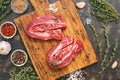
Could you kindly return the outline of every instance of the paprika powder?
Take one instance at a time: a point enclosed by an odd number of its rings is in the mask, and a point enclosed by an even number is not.
[[[5,22],[5,23],[1,25],[1,35],[6,38],[10,38],[15,35],[16,31],[16,29],[13,23],[9,22]]]

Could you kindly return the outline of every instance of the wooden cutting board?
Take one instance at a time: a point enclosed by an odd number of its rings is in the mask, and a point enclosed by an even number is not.
[[[35,9],[36,10],[28,14],[26,14],[18,18],[14,19],[15,24],[16,22],[17,28],[18,30],[22,39],[29,56],[39,77],[40,79],[41,80],[54,80],[60,77],[70,73],[87,66],[92,64],[98,61],[97,60],[95,53],[95,52],[88,37],[84,27],[80,19],[73,2],[71,1],[73,0],[62,0],[62,5],[60,1],[58,1],[55,3],[58,10],[56,13],[56,14],[60,14],[64,19],[67,25],[67,27],[64,31],[63,29],[63,38],[66,35],[68,35],[72,37],[81,41],[82,41],[83,45],[84,45],[84,49],[80,52],[79,52],[77,57],[67,66],[63,68],[57,70],[53,70],[49,68],[47,64],[45,59],[46,57],[46,53],[54,46],[61,41],[52,40],[44,41],[36,39],[31,38],[27,36],[26,32],[25,32],[27,24],[34,18],[38,16],[49,14],[54,12],[48,10],[48,8],[49,4],[47,0],[30,0],[30,1]]]

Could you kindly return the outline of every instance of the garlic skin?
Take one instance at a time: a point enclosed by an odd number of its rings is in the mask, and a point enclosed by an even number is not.
[[[112,65],[111,68],[114,69],[117,67],[118,63],[116,60]]]
[[[84,8],[86,5],[86,3],[84,2],[80,2],[76,3],[76,6],[80,9]]]
[[[0,44],[0,54],[3,55],[8,55],[11,50],[11,44],[10,43],[5,41],[1,41]]]

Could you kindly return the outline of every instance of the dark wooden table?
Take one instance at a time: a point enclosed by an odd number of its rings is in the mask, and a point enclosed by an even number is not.
[[[86,80],[120,80],[120,52],[119,54],[120,50],[119,48],[118,50],[113,61],[109,67],[97,78],[95,78],[95,75],[97,75],[99,70],[99,66],[100,66],[99,62],[89,66],[85,68],[83,68],[83,71],[85,71],[85,75],[82,76],[86,77]],[[103,50],[105,47],[105,43],[106,45],[104,38],[104,34],[103,36],[101,24],[95,17],[93,17],[92,18],[90,14],[90,11],[91,7],[89,3],[89,0],[73,0],[74,2],[75,3],[81,1],[85,1],[87,4],[85,8],[83,9],[78,9],[77,7],[78,13],[83,23],[88,34],[90,40],[97,54],[98,52],[98,50],[97,45],[95,41],[95,38],[93,32],[90,27],[88,27],[86,23],[86,19],[90,17],[92,21],[92,22],[95,26],[95,27],[99,33],[101,39],[103,43],[102,48],[103,46]],[[27,50],[24,47],[23,43],[20,36],[19,35],[18,31],[16,35],[14,38],[10,39],[7,40],[0,36],[0,41],[3,40],[10,42],[12,46],[12,49],[9,55],[5,56],[0,55],[0,80],[9,80],[10,77],[9,72],[13,67],[16,67],[11,63],[10,58],[10,56],[12,51],[19,48],[20,49]],[[117,24],[114,22],[107,24],[107,28],[109,35],[110,39],[110,43],[112,47],[113,45],[114,44],[116,39],[120,42],[120,23]],[[12,13],[7,16],[1,23],[0,21],[0,24],[4,22],[5,21],[13,21],[13,19],[22,15],[24,15],[22,14],[20,15],[16,14],[12,12]],[[108,1],[117,9],[120,14],[120,0],[106,0]],[[34,9],[30,3],[29,1],[29,6],[27,11],[24,14],[25,14],[30,12],[34,10]],[[111,66],[114,61],[117,61],[118,63],[117,68],[113,69],[111,69]],[[30,58],[26,65],[27,66],[32,66],[32,64],[30,60]],[[60,80],[66,80],[66,75],[61,78],[58,79]],[[49,0],[51,3],[57,1],[55,0]],[[98,53],[97,55],[99,55]]]

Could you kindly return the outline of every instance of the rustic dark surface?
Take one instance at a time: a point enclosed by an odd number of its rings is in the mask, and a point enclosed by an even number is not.
[[[98,73],[100,64],[98,63],[94,64],[83,69],[84,70],[88,73],[85,75],[84,75],[86,78],[86,80],[120,80],[120,53],[119,55],[120,50],[119,48],[118,50],[113,61],[113,62],[117,60],[118,62],[118,66],[114,70],[109,67],[109,69],[108,67],[102,75],[97,78],[95,78],[95,75],[99,74]],[[0,80],[9,80],[10,77],[9,72],[13,67],[16,67],[11,63],[10,58],[10,56],[13,50],[18,49],[18,48],[21,49],[25,50],[24,46],[18,32],[17,32],[16,36],[13,38],[8,40],[3,38],[0,35],[0,41],[3,40],[10,42],[12,46],[12,49],[9,55],[5,56],[0,55]],[[91,42],[92,43],[94,48],[96,52],[97,54],[98,52],[98,48],[97,48],[93,32],[92,32],[91,28],[88,27],[85,22],[86,20],[86,18],[91,17],[90,12],[90,5],[88,1],[90,0],[73,0],[74,2],[75,3],[81,1],[85,1],[87,4],[85,8],[83,9],[78,9],[77,7],[78,12],[87,32]],[[117,24],[114,22],[107,24],[107,29],[110,37],[111,47],[114,44],[116,39],[119,41],[119,45],[120,43],[120,36],[119,38],[120,32],[120,23]],[[102,31],[101,23],[94,17],[92,17],[92,22],[95,26],[95,27],[99,33],[101,39],[103,43],[103,46],[101,47],[105,48],[105,44],[104,37]],[[13,19],[20,16],[30,12],[34,10],[35,9],[31,6],[30,2],[29,5],[28,9],[24,14],[18,15],[12,12],[12,13],[8,15],[6,19],[5,19],[1,22],[0,23],[0,24],[5,21],[13,21]],[[120,14],[120,0],[106,0],[109,1],[112,5],[113,3],[113,5],[118,11]],[[29,58],[28,64],[27,62],[26,66],[32,66],[32,64]],[[66,78],[66,76],[63,77],[58,80],[65,80]],[[49,0],[49,2],[52,2],[50,3],[57,1],[55,0]],[[120,48],[120,46],[118,47]]]

